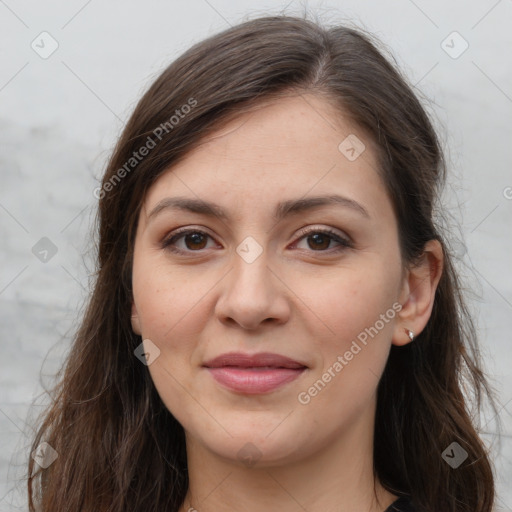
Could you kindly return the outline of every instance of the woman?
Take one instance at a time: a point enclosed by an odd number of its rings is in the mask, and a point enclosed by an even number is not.
[[[56,455],[48,465],[44,454],[29,461],[29,510],[141,511],[320,510],[390,512],[491,512],[494,498],[493,476],[487,451],[472,424],[463,386],[477,398],[489,389],[479,365],[473,327],[466,312],[449,252],[432,218],[446,169],[433,125],[406,81],[362,31],[340,26],[328,29],[303,19],[281,16],[253,19],[200,42],[171,64],[145,93],[126,126],[95,195],[100,199],[97,281],[52,405],[33,444],[35,453],[42,445]]]

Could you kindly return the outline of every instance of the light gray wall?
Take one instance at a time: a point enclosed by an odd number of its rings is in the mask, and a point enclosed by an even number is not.
[[[24,484],[18,482],[27,456],[30,420],[39,407],[28,408],[60,365],[86,296],[93,244],[88,235],[96,203],[93,193],[115,139],[143,90],[162,68],[195,42],[249,16],[281,11],[297,15],[306,3],[246,0],[132,1],[56,1],[46,2],[6,0],[0,3],[0,234],[1,238],[0,271],[1,348],[0,369],[0,510],[24,510]],[[452,174],[446,200],[455,219],[461,222],[465,243],[455,241],[460,256],[475,269],[465,273],[475,294],[471,303],[479,322],[483,354],[503,406],[500,414],[505,434],[500,448],[496,441],[494,418],[486,417],[483,436],[493,451],[500,482],[499,510],[512,510],[512,313],[512,276],[510,271],[512,203],[512,58],[512,0],[461,1],[389,0],[381,1],[332,0],[323,2],[311,1],[306,5],[326,22],[353,22],[375,33],[389,47],[410,79],[429,99],[447,150]],[[58,252],[52,257],[52,245],[35,245],[46,236]],[[33,251],[50,250],[44,264]],[[58,49],[48,57],[54,41]]]

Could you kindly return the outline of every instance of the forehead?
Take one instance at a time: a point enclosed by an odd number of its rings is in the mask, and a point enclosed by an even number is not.
[[[272,208],[283,199],[338,193],[368,205],[369,209],[377,207],[379,203],[389,201],[378,171],[375,143],[364,131],[322,98],[308,94],[297,94],[263,103],[225,123],[210,135],[204,138],[201,144],[157,179],[147,193],[144,208],[146,214],[164,197],[176,195],[230,204],[230,209]]]

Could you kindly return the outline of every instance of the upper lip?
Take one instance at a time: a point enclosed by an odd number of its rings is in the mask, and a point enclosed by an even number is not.
[[[302,363],[282,355],[271,353],[248,354],[232,352],[220,355],[204,363],[203,366],[211,368],[215,368],[228,366],[239,367],[264,367],[287,368],[304,368],[307,366]]]

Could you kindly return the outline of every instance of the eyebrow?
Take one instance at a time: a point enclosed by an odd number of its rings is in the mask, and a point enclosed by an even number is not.
[[[319,196],[288,200],[278,203],[274,211],[273,216],[274,220],[281,220],[286,217],[324,206],[337,205],[344,207],[349,208],[367,218],[370,219],[368,211],[359,203],[349,198],[334,194],[335,195]],[[148,221],[156,216],[161,212],[165,210],[181,210],[213,217],[218,217],[226,221],[230,219],[229,215],[223,208],[216,204],[199,199],[183,197],[169,197],[161,200],[151,211],[147,217]]]

